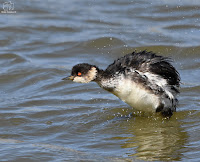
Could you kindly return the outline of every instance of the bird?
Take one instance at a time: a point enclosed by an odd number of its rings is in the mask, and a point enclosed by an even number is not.
[[[172,59],[168,57],[158,55],[152,51],[148,51],[144,50],[144,51],[137,52],[135,51],[117,59],[104,70],[100,69],[96,65],[92,65],[87,63],[81,63],[74,66],[71,71],[71,75],[62,79],[64,80],[72,80],[73,82],[84,83],[88,83],[92,81],[96,82],[100,87],[113,94],[126,103],[135,109],[142,112],[149,112],[154,114],[159,113],[164,117],[170,118],[176,110],[178,102],[177,96],[180,92],[180,76],[178,72],[175,68],[171,63]]]

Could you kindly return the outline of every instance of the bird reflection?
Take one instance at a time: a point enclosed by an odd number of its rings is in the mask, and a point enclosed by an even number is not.
[[[180,114],[176,113],[171,119],[164,119],[158,116],[152,117],[143,117],[139,116],[133,117],[126,121],[124,121],[122,126],[124,130],[126,135],[125,140],[121,147],[124,148],[130,148],[128,153],[129,157],[132,156],[136,157],[142,160],[181,160],[182,156],[181,151],[180,151],[184,146],[188,138],[186,131],[181,126],[181,121],[177,119],[177,116],[184,116]],[[123,138],[119,137],[119,139],[120,140]],[[126,136],[129,134],[129,137]],[[114,138],[117,139],[117,137]]]

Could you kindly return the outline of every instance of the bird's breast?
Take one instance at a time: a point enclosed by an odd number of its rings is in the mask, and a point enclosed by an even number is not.
[[[153,94],[140,84],[134,82],[133,80],[125,78],[126,77],[120,77],[119,79],[115,78],[115,80],[111,79],[112,80],[107,80],[106,82],[102,82],[101,87],[107,90],[109,89],[113,89],[110,92],[117,96],[119,98],[126,103],[132,107],[140,111],[156,112],[156,109],[160,103],[159,97],[154,94]]]

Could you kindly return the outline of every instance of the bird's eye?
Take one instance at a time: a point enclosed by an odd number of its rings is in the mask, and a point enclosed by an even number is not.
[[[80,72],[79,71],[77,75],[80,76],[83,74]]]

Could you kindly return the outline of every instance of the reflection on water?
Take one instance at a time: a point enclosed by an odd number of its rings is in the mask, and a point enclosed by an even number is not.
[[[173,117],[171,120],[162,120],[159,118],[151,118],[153,119],[147,118],[143,119],[139,118],[135,118],[127,127],[127,132],[132,133],[133,137],[128,138],[124,145],[121,146],[124,148],[133,148],[134,153],[130,154],[129,152],[130,156],[135,156],[140,159],[147,160],[181,160],[182,158],[182,154],[181,156],[180,150],[185,144],[187,140],[188,136],[186,131],[182,128],[181,127],[181,123]]]
[[[189,136],[186,130],[182,127],[183,123],[182,120],[187,116],[193,112],[176,112],[171,119],[163,119],[160,115],[148,116],[140,113],[130,118],[125,116],[125,119],[123,115],[128,113],[122,111],[117,115],[117,119],[120,120],[120,129],[123,130],[121,134],[112,138],[112,140],[123,141],[121,144],[121,148],[126,149],[126,154],[129,158],[133,157],[137,157],[137,159],[150,161],[154,160],[158,161],[168,160],[172,161],[177,161],[181,160],[184,156],[183,155],[183,150],[185,146],[188,142]]]

